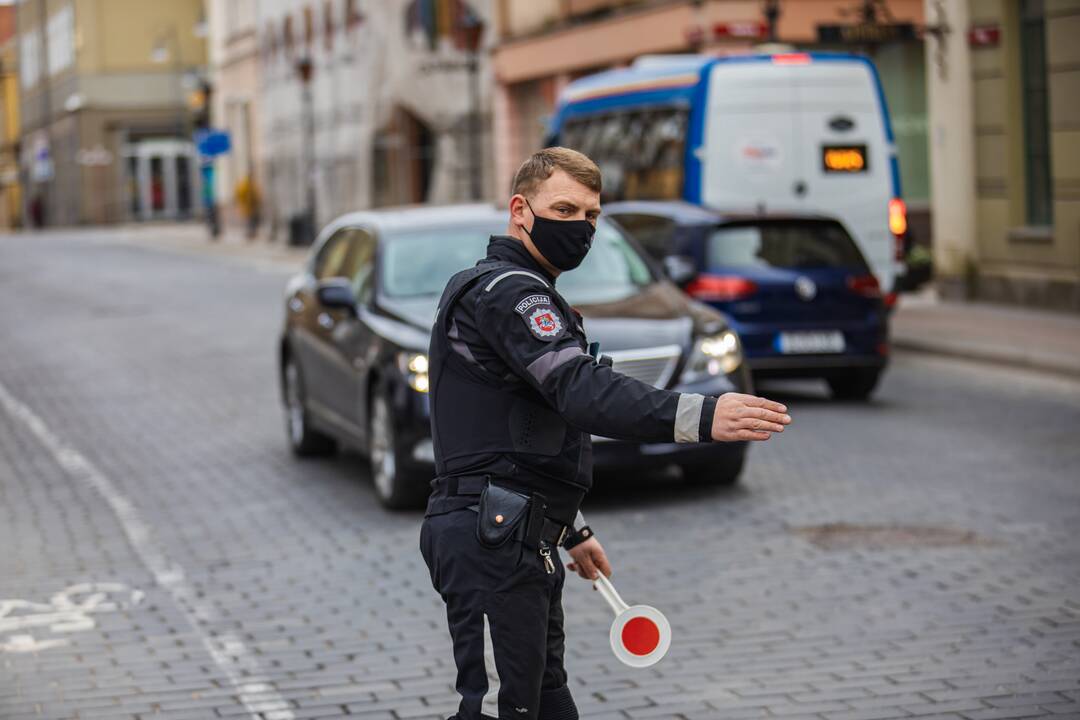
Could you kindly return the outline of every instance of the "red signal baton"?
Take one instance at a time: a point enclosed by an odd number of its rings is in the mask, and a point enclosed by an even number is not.
[[[671,628],[666,618],[658,609],[645,605],[627,606],[609,580],[601,573],[594,585],[611,607],[615,614],[609,636],[611,647],[617,659],[631,667],[641,668],[653,666],[664,657],[671,644]]]

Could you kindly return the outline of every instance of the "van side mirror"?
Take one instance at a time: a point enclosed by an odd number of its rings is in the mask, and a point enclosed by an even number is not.
[[[329,309],[344,309],[356,314],[356,300],[351,283],[345,278],[331,278],[319,282],[316,293],[319,302],[322,307]]]
[[[682,287],[688,284],[697,276],[698,272],[696,264],[692,258],[684,255],[668,255],[663,258],[662,263],[665,273],[672,282],[678,286]]]

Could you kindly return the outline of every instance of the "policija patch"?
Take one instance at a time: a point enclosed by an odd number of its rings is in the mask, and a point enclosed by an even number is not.
[[[550,296],[543,294],[532,294],[519,301],[515,307],[515,311],[523,315],[531,308],[537,305],[551,305],[551,300]]]
[[[527,323],[531,332],[538,338],[546,341],[554,339],[562,332],[563,326],[562,320],[555,309],[549,306],[539,306],[528,315]]]

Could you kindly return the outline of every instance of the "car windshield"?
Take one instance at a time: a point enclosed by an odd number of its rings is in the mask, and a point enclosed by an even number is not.
[[[485,225],[462,225],[428,230],[397,233],[388,236],[382,253],[381,282],[382,292],[390,298],[415,298],[440,295],[451,275],[474,264],[485,255],[489,235],[504,232],[504,227]],[[593,304],[618,301],[634,294],[654,280],[646,263],[620,232],[609,223],[600,221],[592,247],[581,267],[560,276],[557,288],[573,304]]]
[[[809,269],[820,268],[849,268],[865,270],[868,265],[852,239],[840,224],[833,222],[811,221],[771,221],[764,223],[745,223],[721,225],[709,231],[706,247],[707,267],[711,270],[745,267],[763,267]]]

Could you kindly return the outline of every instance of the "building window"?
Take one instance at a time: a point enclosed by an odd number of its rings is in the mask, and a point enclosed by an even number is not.
[[[323,14],[324,24],[324,44],[327,51],[332,51],[335,31],[335,24],[332,0],[324,0]]]
[[[47,22],[47,32],[48,48],[47,67],[49,75],[56,75],[67,69],[74,63],[75,53],[74,12],[70,4],[64,6],[50,17]]]
[[[287,15],[284,20],[282,35],[282,40],[284,49],[287,56],[291,58],[293,51],[294,44],[293,25],[292,15]]]
[[[363,21],[363,16],[357,6],[357,0],[345,0],[345,22],[347,30],[351,31],[358,27]]]
[[[40,51],[40,45],[41,39],[39,30],[35,28],[23,32],[20,41],[20,61],[19,66],[22,85],[23,89],[29,89],[37,83],[41,74]]]
[[[1044,5],[1043,0],[1020,0],[1022,71],[1022,98],[1027,199],[1027,221],[1029,225],[1038,226],[1051,225],[1053,204],[1051,176],[1051,169]]]
[[[304,42],[309,52],[314,40],[315,24],[313,8],[309,5],[303,8],[304,30]]]

